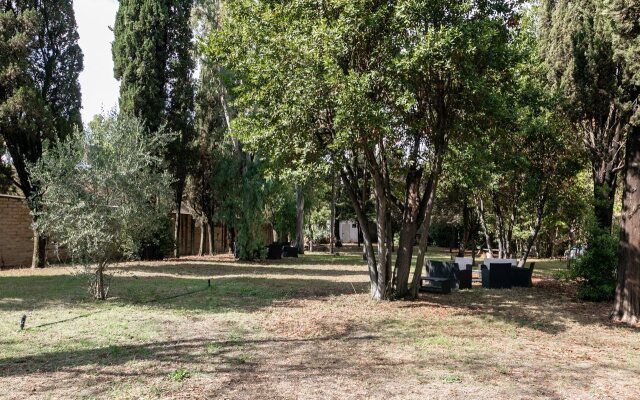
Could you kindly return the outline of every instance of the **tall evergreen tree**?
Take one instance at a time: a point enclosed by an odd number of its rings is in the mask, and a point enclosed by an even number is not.
[[[594,214],[600,228],[610,231],[612,225],[613,207],[619,172],[622,168],[624,157],[624,129],[629,117],[630,98],[623,80],[620,61],[614,57],[613,40],[609,19],[604,16],[604,0],[544,0],[542,4],[541,26],[542,42],[542,55],[549,69],[549,78],[551,85],[562,93],[566,100],[564,110],[572,121],[576,129],[580,131],[591,163],[594,189]]]
[[[640,128],[640,5],[637,1],[613,0],[610,4],[609,14],[612,18],[615,32],[615,39],[614,43],[617,57],[624,63],[624,79],[631,87],[633,106],[633,115],[628,126],[623,201],[617,279],[616,297],[613,318],[626,322],[635,323],[640,323],[640,190]]]
[[[121,112],[133,114],[143,120],[147,129],[151,132],[157,131],[164,121],[166,98],[167,29],[168,21],[168,12],[165,0],[122,0],[119,4],[114,27],[114,41],[112,45],[115,78],[120,81],[120,91],[119,106]]]
[[[44,141],[68,136],[74,129],[81,127],[81,96],[78,77],[83,67],[83,57],[78,42],[77,26],[71,0],[63,0],[54,2],[35,0],[0,0],[0,9],[2,13],[0,55],[0,133],[10,154],[17,177],[16,185],[22,192],[32,213],[36,216],[40,206],[40,189],[31,182],[28,166],[41,158]],[[45,239],[34,230],[34,248],[32,266],[43,267],[45,262]]]
[[[174,179],[173,189],[175,196],[176,221],[174,235],[176,245],[179,241],[180,223],[179,213],[181,208],[185,183],[190,164],[190,146],[193,139],[194,90],[193,73],[194,68],[193,53],[193,36],[189,21],[193,4],[193,0],[122,0],[119,5],[114,28],[115,39],[112,46],[115,78],[121,81],[120,92],[120,110],[143,119],[150,134],[156,131],[164,124],[177,135],[175,139],[169,146],[165,156]],[[179,256],[177,245],[174,251],[174,256]]]

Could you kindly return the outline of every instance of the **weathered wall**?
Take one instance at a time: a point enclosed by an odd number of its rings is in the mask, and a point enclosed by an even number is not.
[[[29,266],[31,265],[33,247],[33,232],[31,228],[32,220],[28,209],[25,203],[24,198],[15,196],[4,195],[0,195],[0,267]],[[50,262],[57,261],[58,257],[53,244],[49,244],[47,248],[47,257]]]
[[[180,216],[181,219],[179,251],[181,255],[197,255],[199,250],[200,243],[201,227],[191,214],[183,213]],[[213,229],[213,253],[221,253],[226,252],[228,248],[227,239],[227,231],[224,224],[217,224]],[[262,231],[257,233],[262,239],[265,246],[273,243],[275,234],[270,224],[265,224]],[[205,233],[203,254],[208,254],[208,236],[206,231]],[[174,229],[175,212],[171,216],[171,233]]]

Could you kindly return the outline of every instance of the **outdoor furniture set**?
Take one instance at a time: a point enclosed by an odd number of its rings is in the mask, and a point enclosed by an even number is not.
[[[292,246],[288,243],[281,243],[275,242],[267,246],[267,259],[280,259],[284,257],[291,257],[298,258],[298,248]]]
[[[421,277],[421,290],[426,291],[445,293],[450,293],[451,289],[472,289],[472,281],[480,281],[483,287],[492,289],[509,288],[513,286],[528,287],[532,286],[531,277],[536,262],[529,263],[529,267],[517,267],[517,259],[485,259],[479,266],[479,270],[473,271],[473,260],[470,258],[456,257],[453,262],[433,261],[428,261],[426,274]],[[475,271],[477,278],[472,278]]]

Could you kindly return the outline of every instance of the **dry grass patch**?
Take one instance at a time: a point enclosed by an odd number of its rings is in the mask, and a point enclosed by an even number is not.
[[[112,398],[367,399],[455,398],[508,399],[636,399],[640,382],[640,330],[610,323],[607,316],[611,305],[576,302],[572,285],[537,276],[534,288],[503,290],[465,290],[446,295],[425,294],[416,302],[375,302],[368,299],[366,267],[355,252],[336,257],[313,253],[299,259],[257,263],[236,263],[227,258],[192,258],[152,263],[132,263],[119,267],[113,281],[113,299],[100,303],[86,298],[82,279],[63,266],[38,270],[0,271],[0,398]],[[19,318],[27,313],[27,330],[18,332]]]

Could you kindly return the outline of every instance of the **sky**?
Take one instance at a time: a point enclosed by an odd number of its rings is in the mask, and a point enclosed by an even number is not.
[[[119,84],[113,76],[113,63],[111,53],[111,43],[113,39],[113,34],[108,26],[113,26],[118,5],[117,0],[74,0],[74,9],[80,37],[79,43],[84,55],[84,69],[79,78],[82,92],[82,117],[85,124],[91,121],[95,114],[109,111],[118,105]]]

